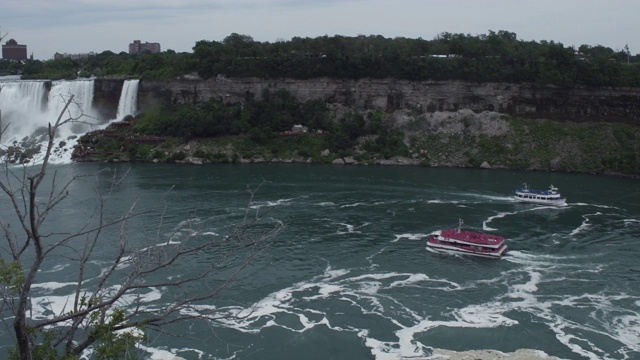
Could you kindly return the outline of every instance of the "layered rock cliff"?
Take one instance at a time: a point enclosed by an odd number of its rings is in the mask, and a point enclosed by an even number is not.
[[[300,100],[321,99],[331,104],[338,104],[358,110],[372,109],[390,111],[405,109],[418,114],[469,109],[475,112],[491,111],[518,116],[575,121],[640,123],[640,88],[602,88],[574,87],[566,88],[549,85],[490,83],[468,83],[456,81],[439,82],[433,81],[413,82],[388,79],[344,80],[322,79],[300,80],[282,79],[278,80],[250,78],[244,79],[228,79],[220,76],[216,79],[206,80],[141,81],[139,89],[139,109],[143,110],[157,103],[193,103],[213,98],[231,102],[243,101],[248,94],[259,98],[264,90],[276,91],[280,89],[286,90]],[[97,101],[101,102],[101,96],[111,94],[114,80],[98,80],[96,93]]]
[[[239,146],[227,143],[204,141],[159,146],[145,154],[136,154],[136,160],[171,161],[178,158],[198,158],[194,163],[210,161],[237,161],[241,162],[282,161],[384,164],[507,168],[640,175],[640,88],[599,88],[577,87],[567,88],[529,84],[469,83],[455,81],[439,82],[414,82],[391,80],[340,80],[324,79],[302,80],[230,79],[220,77],[210,80],[139,81],[138,110],[143,111],[157,104],[193,104],[213,98],[226,102],[241,102],[250,97],[260,99],[263,92],[285,90],[301,101],[320,99],[329,104],[333,119],[339,120],[344,112],[382,110],[390,124],[404,134],[404,152],[393,155],[370,152],[371,146],[356,146],[348,156],[333,154],[324,148],[298,150],[285,154],[281,150],[274,156],[274,145],[269,149],[256,144]],[[122,80],[97,80],[94,100],[104,109],[117,108],[117,98],[112,90],[122,88]],[[113,154],[114,160],[130,159],[126,154]],[[360,144],[376,142],[375,138],[363,138]],[[247,146],[255,148],[247,152]]]

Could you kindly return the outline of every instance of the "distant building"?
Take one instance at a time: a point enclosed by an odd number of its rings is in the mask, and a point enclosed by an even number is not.
[[[3,59],[19,61],[27,61],[27,45],[19,45],[13,38],[7,41],[5,45],[2,45],[2,57]]]
[[[147,42],[143,43],[142,44],[140,40],[134,40],[133,42],[129,44],[129,54],[141,54],[145,52],[145,51],[149,51],[152,53],[160,53],[160,44],[158,43],[151,43]]]
[[[56,52],[54,55],[54,59],[57,60],[65,58],[68,58],[74,60],[84,59],[95,55],[95,53],[93,52],[86,53],[72,54],[63,53],[63,54]]]

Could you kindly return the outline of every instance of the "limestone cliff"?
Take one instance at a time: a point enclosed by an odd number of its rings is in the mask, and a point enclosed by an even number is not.
[[[230,102],[243,101],[249,93],[258,98],[265,89],[272,91],[284,89],[301,100],[321,99],[331,104],[338,104],[358,110],[375,109],[389,111],[406,109],[418,114],[469,109],[475,112],[490,111],[519,116],[574,121],[640,123],[640,88],[604,88],[574,87],[566,88],[549,85],[490,83],[470,83],[455,81],[438,82],[434,81],[412,82],[389,79],[337,80],[324,78],[305,80],[244,78],[240,79],[230,79],[220,76],[216,79],[203,80],[141,81],[139,89],[139,108],[143,110],[157,103],[193,103],[213,98]]]
[[[404,134],[405,151],[401,156],[373,153],[365,146],[356,146],[347,157],[330,153],[326,147],[274,153],[275,144],[269,149],[254,144],[236,145],[224,141],[193,141],[188,144],[161,145],[146,154],[136,153],[135,159],[125,154],[112,154],[114,160],[170,161],[187,158],[192,163],[229,161],[248,162],[274,161],[329,162],[344,164],[358,164],[449,166],[564,171],[640,175],[640,123],[640,88],[594,88],[580,87],[566,88],[528,84],[444,82],[413,82],[393,80],[343,80],[321,79],[305,80],[229,79],[221,77],[209,80],[139,81],[138,108],[141,112],[156,104],[193,104],[213,98],[227,102],[241,102],[249,97],[260,98],[263,91],[285,90],[302,101],[320,99],[328,104],[335,120],[348,111],[366,111],[383,110],[390,124]],[[117,99],[112,90],[122,87],[122,80],[97,80],[96,85],[96,102],[107,108],[117,108]],[[363,138],[361,145],[376,139]]]

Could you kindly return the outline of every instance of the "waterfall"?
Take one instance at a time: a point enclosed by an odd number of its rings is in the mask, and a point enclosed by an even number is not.
[[[67,110],[65,117],[69,115],[74,118],[82,117],[80,121],[62,126],[56,135],[56,147],[51,159],[52,163],[71,163],[71,154],[79,136],[89,131],[102,129],[112,122],[121,120],[128,115],[135,115],[137,111],[137,96],[139,80],[126,80],[123,84],[117,111],[116,119],[98,121],[92,105],[94,97],[94,80],[53,81],[48,88],[49,81],[25,81],[13,79],[0,79],[0,125],[2,129],[7,128],[0,141],[0,155],[9,150],[16,149],[24,153],[34,151],[40,145],[44,145],[46,140],[43,134],[49,123],[54,123],[60,114],[69,96],[74,95],[74,102]],[[34,163],[39,159],[33,158]]]
[[[2,128],[6,130],[2,138],[2,143],[22,138],[28,134],[31,134],[39,127],[47,105],[46,99],[47,93],[45,81],[29,81],[13,82],[0,82],[0,121]]]
[[[56,135],[56,148],[50,160],[54,163],[64,163],[71,162],[71,156],[72,148],[78,135],[83,134],[99,125],[92,106],[94,91],[94,80],[58,81],[52,82],[48,91],[48,81],[38,81],[6,80],[0,82],[0,124],[5,131],[0,140],[0,153],[15,149],[19,152],[32,152],[38,149],[38,145],[45,145],[46,138],[42,136],[49,124],[56,121],[69,97],[74,94],[74,103],[68,109],[68,113],[73,117],[84,115],[79,122],[63,126]],[[35,155],[33,161],[39,161]]]
[[[121,120],[125,117],[129,115],[134,116],[137,110],[137,96],[138,90],[139,80],[125,80],[122,88],[118,106],[117,115],[117,120]]]
[[[91,116],[93,115],[92,103],[94,94],[94,80],[82,80],[80,81],[57,81],[52,83],[52,87],[49,93],[47,110],[48,116],[52,116],[57,119],[65,104],[67,99],[74,94],[74,100],[78,105],[70,107],[71,116],[78,117],[84,114]]]

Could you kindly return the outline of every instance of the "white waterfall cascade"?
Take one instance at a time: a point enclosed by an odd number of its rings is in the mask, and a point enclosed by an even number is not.
[[[78,122],[61,127],[56,136],[56,145],[50,161],[54,163],[70,163],[72,151],[78,137],[89,131],[97,130],[106,127],[109,123],[119,120],[127,115],[135,115],[136,111],[138,80],[129,80],[124,83],[118,109],[118,115],[116,119],[97,119],[92,105],[94,94],[94,80],[54,81],[47,92],[47,81],[25,81],[12,79],[6,80],[0,79],[0,125],[2,129],[7,128],[0,140],[0,150],[6,151],[14,147],[35,149],[38,144],[45,146],[46,140],[43,136],[49,123],[55,122],[64,106],[66,100],[73,94],[75,103],[68,109],[73,117],[84,115]],[[37,163],[42,156],[34,156],[32,163]]]
[[[11,143],[17,139],[21,139],[35,132],[36,129],[43,126],[47,111],[46,104],[47,90],[46,92],[45,82],[39,81],[11,81],[9,82],[0,82],[0,121],[3,129],[6,129],[2,139],[3,144]]]
[[[137,96],[138,90],[139,80],[125,80],[121,92],[117,113],[117,120],[121,120],[125,117],[129,115],[134,116],[137,111]]]

